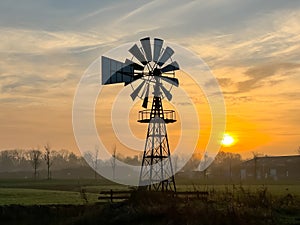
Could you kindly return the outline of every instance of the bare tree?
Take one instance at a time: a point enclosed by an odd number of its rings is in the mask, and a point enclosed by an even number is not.
[[[210,171],[215,177],[218,176],[223,179],[226,177],[231,181],[234,176],[234,174],[240,174],[240,170],[239,167],[242,162],[241,156],[240,154],[228,152],[220,151],[215,157],[210,167]]]
[[[0,154],[0,170],[5,170],[7,171],[13,169],[14,165],[14,161],[12,156],[11,151],[7,150],[3,151],[1,151]]]
[[[95,149],[94,160],[93,164],[94,168],[93,167],[94,171],[94,176],[95,180],[97,179],[97,175],[98,161],[99,148],[96,144]]]
[[[45,151],[44,156],[44,160],[46,161],[47,169],[47,178],[49,181],[51,177],[50,168],[51,167],[53,163],[52,156],[53,151],[51,151],[51,148],[48,142],[44,147]]]
[[[113,181],[115,179],[115,175],[116,163],[116,144],[113,149],[113,152],[111,162],[112,169],[113,175]]]
[[[36,179],[37,175],[37,170],[39,167],[41,163],[41,156],[42,154],[40,150],[32,150],[29,152],[29,156],[30,158],[31,164],[34,170],[34,179]]]

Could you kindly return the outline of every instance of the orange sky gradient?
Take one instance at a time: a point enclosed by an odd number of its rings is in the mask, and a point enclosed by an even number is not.
[[[73,99],[77,85],[85,70],[93,60],[113,48],[129,41],[137,41],[144,36],[158,37],[184,46],[202,58],[208,65],[219,83],[224,95],[227,113],[227,125],[226,132],[233,136],[237,143],[221,150],[239,153],[245,158],[250,158],[254,152],[270,155],[280,155],[297,154],[297,150],[300,145],[300,36],[300,4],[295,1],[260,3],[248,0],[242,3],[234,4],[232,0],[226,2],[216,1],[202,5],[196,1],[190,1],[184,5],[179,1],[175,6],[169,2],[151,1],[142,1],[138,3],[106,3],[94,2],[85,6],[49,5],[38,4],[23,10],[18,3],[0,3],[0,125],[0,150],[15,149],[29,149],[49,143],[55,149],[65,149],[79,153],[72,130],[72,109]],[[196,107],[200,114],[201,128],[197,151],[203,154],[210,132],[210,113],[205,97],[200,90],[188,89],[191,95],[195,92],[197,96]],[[131,113],[132,119],[132,128],[140,138],[146,136],[146,125],[134,125],[140,105],[138,103]],[[168,125],[171,147],[176,146],[179,125]],[[108,103],[103,109],[97,104],[96,121],[100,128],[106,121],[107,117],[97,114],[97,111],[109,110]],[[113,146],[116,140],[111,136],[105,138],[107,147]],[[121,154],[127,154],[122,146],[117,144]],[[16,22],[14,16],[22,18],[23,23]],[[187,80],[180,79],[183,89]],[[162,15],[161,8],[170,9]],[[161,21],[154,20],[160,15]],[[246,5],[251,13],[245,11]],[[48,12],[43,15],[36,12]],[[148,15],[148,10],[155,13]]]

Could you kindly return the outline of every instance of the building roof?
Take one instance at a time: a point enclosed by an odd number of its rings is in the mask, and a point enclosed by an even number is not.
[[[300,155],[287,155],[283,156],[265,156],[257,157],[256,156],[256,161],[262,161],[260,160],[267,161],[278,161],[295,160],[300,160]],[[253,158],[251,159],[246,161],[242,164],[247,164],[253,162],[255,159],[255,158]]]

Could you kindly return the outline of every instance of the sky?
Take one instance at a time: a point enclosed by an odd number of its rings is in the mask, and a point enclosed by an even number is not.
[[[296,0],[252,0],[172,1],[160,0],[148,1],[144,0],[138,1],[83,1],[75,0],[71,1],[45,0],[38,1],[28,0],[21,1],[11,0],[2,0],[0,4],[0,142],[0,149],[28,149],[50,143],[54,149],[66,149],[78,153],[72,127],[72,104],[77,85],[86,68],[98,57],[113,48],[125,43],[136,41],[145,36],[158,37],[185,47],[203,59],[207,64],[218,81],[223,92],[227,111],[227,125],[226,132],[232,135],[236,141],[234,145],[221,149],[238,153],[250,158],[253,152],[270,155],[279,155],[296,154],[300,140],[300,75],[300,2]],[[208,141],[204,140],[200,148]]]

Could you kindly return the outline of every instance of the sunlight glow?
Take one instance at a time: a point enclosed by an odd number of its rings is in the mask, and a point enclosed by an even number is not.
[[[223,138],[221,142],[223,146],[232,146],[230,145],[234,144],[235,140],[234,139],[231,135],[227,134],[224,134]]]

